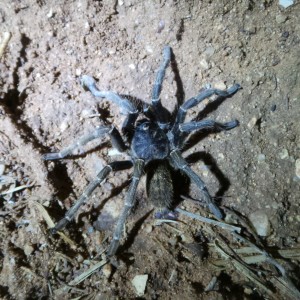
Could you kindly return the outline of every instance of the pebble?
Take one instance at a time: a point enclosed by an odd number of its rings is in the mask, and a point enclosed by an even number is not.
[[[203,59],[199,62],[202,68],[202,69],[206,70],[210,69],[210,66],[208,62],[204,59]]]
[[[33,245],[26,244],[24,247],[24,252],[26,256],[28,256],[33,253],[34,249],[32,246]]]
[[[54,13],[53,14],[53,9],[51,8],[47,15],[47,19],[48,17],[49,19],[53,17]]]
[[[63,121],[60,125],[60,131],[63,132],[69,127],[69,124],[65,121]]]
[[[218,153],[218,158],[221,160],[223,160],[225,157],[223,153]]]
[[[153,226],[149,224],[147,224],[144,229],[146,233],[151,233],[153,230]]]
[[[279,153],[279,155],[280,159],[284,159],[289,158],[289,154],[287,149],[282,149]]]
[[[256,233],[260,236],[266,237],[267,236],[270,234],[270,224],[268,218],[268,216],[262,211],[258,211],[254,212],[249,215],[249,219],[256,231]]]
[[[147,282],[148,278],[148,275],[136,275],[132,281],[131,282],[135,289],[138,296],[142,296],[144,295]]]
[[[153,49],[150,45],[146,45],[146,47],[145,48],[148,53],[152,54],[153,53]]]
[[[2,162],[0,162],[0,176],[4,174],[5,168],[5,164]]]
[[[78,67],[75,71],[76,76],[80,76],[82,73],[81,69],[78,69]]]
[[[276,17],[275,18],[277,23],[279,24],[283,23],[287,20],[287,16],[282,15],[280,14],[281,15],[276,15]]]
[[[296,176],[300,179],[300,159],[297,159],[295,163],[295,172]]]
[[[265,161],[265,157],[266,158],[264,154],[259,154],[257,158],[258,160],[258,162],[261,162]]]
[[[112,273],[112,266],[111,264],[107,264],[103,266],[102,271],[103,275],[107,278],[111,278],[110,277]]]
[[[210,46],[208,47],[204,50],[204,54],[208,56],[212,56],[215,52],[215,51],[214,47]]]
[[[253,129],[256,124],[258,120],[258,118],[257,117],[253,117],[249,122],[247,125],[249,129]]]
[[[128,66],[131,70],[135,70],[136,68],[137,67],[133,64],[129,64]]]

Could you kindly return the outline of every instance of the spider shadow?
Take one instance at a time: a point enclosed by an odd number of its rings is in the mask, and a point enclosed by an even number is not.
[[[171,59],[171,68],[174,74],[174,80],[176,83],[177,89],[175,95],[175,96],[177,100],[177,107],[178,107],[184,103],[185,94],[183,84],[181,78],[176,60],[175,54],[174,54],[172,50]],[[174,119],[177,113],[178,109],[176,109],[172,112],[172,116]]]
[[[229,180],[224,174],[218,166],[215,159],[208,153],[206,152],[200,151],[202,152],[196,152],[191,154],[186,157],[187,162],[191,164],[193,164],[199,161],[203,161],[205,165],[209,167],[210,172],[215,176],[218,181],[220,185],[220,186],[214,197],[218,199],[223,197],[225,193],[228,189],[230,185],[230,181]]]
[[[79,215],[77,224],[78,228],[82,228],[83,227],[83,223],[82,219],[85,217],[89,217],[91,223],[95,229],[100,231],[113,230],[115,224],[117,220],[103,211],[105,204],[113,198],[118,195],[129,185],[130,181],[131,180],[126,180],[119,186],[114,188],[111,192],[106,198],[102,199],[100,203],[96,207],[92,208],[92,213],[91,211],[83,212],[81,209],[78,213],[78,216]],[[103,220],[99,226],[99,218],[100,216]]]
[[[152,214],[154,209],[152,209],[146,213],[134,223],[134,225],[131,229],[129,233],[128,233],[124,243],[119,246],[117,253],[118,257],[120,257],[121,256],[124,261],[129,265],[133,263],[133,261],[129,258],[132,256],[131,253],[126,252],[125,250],[128,250],[133,245],[134,241],[146,219]]]
[[[56,195],[59,199],[64,200],[68,198],[71,194],[75,194],[73,187],[72,189],[73,183],[68,173],[66,164],[63,160],[76,160],[79,158],[83,158],[90,154],[100,150],[108,146],[107,140],[99,145],[94,148],[84,152],[84,153],[73,155],[67,158],[60,160],[56,160],[53,169],[49,171],[47,176],[57,191]],[[43,153],[50,153],[49,148]]]

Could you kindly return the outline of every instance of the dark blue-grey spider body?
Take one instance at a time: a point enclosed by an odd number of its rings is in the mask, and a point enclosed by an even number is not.
[[[187,111],[212,95],[227,97],[233,95],[240,87],[237,83],[226,91],[210,88],[205,88],[196,96],[189,99],[180,106],[174,118],[163,106],[160,99],[160,94],[165,73],[171,59],[171,47],[165,46],[163,53],[164,58],[156,77],[152,92],[151,105],[144,105],[143,111],[130,101],[110,91],[99,91],[93,78],[84,74],[82,78],[82,83],[95,97],[104,98],[117,104],[126,116],[122,129],[125,139],[114,126],[101,126],[89,135],[81,137],[73,144],[57,153],[49,153],[44,155],[45,160],[59,159],[71,154],[73,150],[84,145],[90,141],[106,134],[109,135],[113,147],[122,152],[126,152],[130,155],[131,159],[124,161],[116,161],[108,164],[100,171],[95,180],[90,183],[73,206],[55,226],[52,230],[53,234],[62,229],[73,219],[81,205],[86,202],[97,186],[104,181],[111,171],[119,171],[133,167],[133,174],[124,203],[124,207],[118,219],[111,244],[107,254],[111,256],[115,254],[118,248],[126,220],[135,202],[135,196],[139,181],[145,169],[147,173],[147,192],[153,204],[159,208],[172,208],[173,188],[171,169],[181,170],[200,190],[203,198],[211,212],[217,218],[221,219],[223,215],[221,210],[214,201],[200,177],[191,168],[183,157],[181,151],[189,133],[204,129],[229,130],[239,125],[236,120],[222,124],[211,120],[185,122]],[[136,121],[141,112],[145,115],[146,119]]]
[[[168,156],[170,151],[168,138],[164,131],[155,123],[148,120],[142,120],[140,124],[136,128],[132,140],[131,147],[132,153],[134,157],[142,159],[147,163],[152,160],[163,160]]]

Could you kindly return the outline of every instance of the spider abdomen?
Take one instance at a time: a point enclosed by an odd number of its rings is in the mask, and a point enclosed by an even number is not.
[[[148,165],[149,169],[147,173],[147,193],[150,200],[155,207],[159,209],[170,209],[172,205],[173,199],[173,186],[171,172],[167,161],[153,161]]]
[[[143,120],[137,127],[132,140],[132,144],[131,148],[134,156],[137,158],[145,160],[146,163],[153,160],[161,160],[166,158],[169,154],[169,141],[164,131],[155,123],[147,120]]]

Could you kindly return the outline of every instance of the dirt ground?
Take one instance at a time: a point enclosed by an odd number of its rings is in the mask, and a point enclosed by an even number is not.
[[[161,97],[163,103],[171,112],[183,101],[196,95],[207,83],[223,90],[238,82],[242,87],[234,96],[204,108],[208,101],[190,110],[187,119],[209,118],[224,122],[237,119],[241,125],[231,131],[194,134],[185,148],[184,156],[206,183],[211,194],[222,207],[230,209],[264,227],[265,232],[259,239],[262,248],[276,251],[300,248],[300,154],[299,96],[300,92],[300,1],[285,9],[275,1],[228,1],[139,1],[135,0],[103,1],[81,0],[71,1],[16,0],[2,2],[0,7],[1,39],[5,31],[12,34],[0,62],[0,206],[0,261],[0,299],[281,299],[293,298],[268,280],[278,275],[278,269],[266,264],[252,264],[259,278],[263,277],[272,292],[268,292],[240,272],[231,255],[227,260],[215,249],[224,242],[234,249],[250,246],[236,240],[225,230],[215,228],[180,214],[176,221],[158,225],[145,191],[145,178],[141,181],[137,194],[138,203],[127,221],[125,237],[115,260],[78,282],[78,277],[103,259],[103,254],[112,236],[113,225],[122,207],[133,169],[112,174],[95,192],[63,232],[67,237],[50,234],[51,220],[56,223],[80,195],[85,187],[107,162],[125,158],[121,155],[112,155],[110,142],[104,138],[96,140],[66,159],[44,162],[42,154],[59,151],[99,125],[114,124],[120,129],[124,118],[117,106],[105,100],[97,100],[79,84],[81,76],[87,74],[96,78],[98,87],[149,102],[156,72],[162,60],[162,51],[165,45],[171,45],[174,55],[171,65],[167,70]],[[280,261],[294,285],[299,287],[299,255]],[[178,185],[183,196],[201,200],[201,194],[194,185],[183,179]],[[211,217],[206,208],[186,199],[178,205],[190,212]],[[132,281],[138,275],[147,275],[145,292],[138,292]],[[234,223],[234,214],[228,212],[225,221]],[[15,192],[3,194],[12,188]]]

